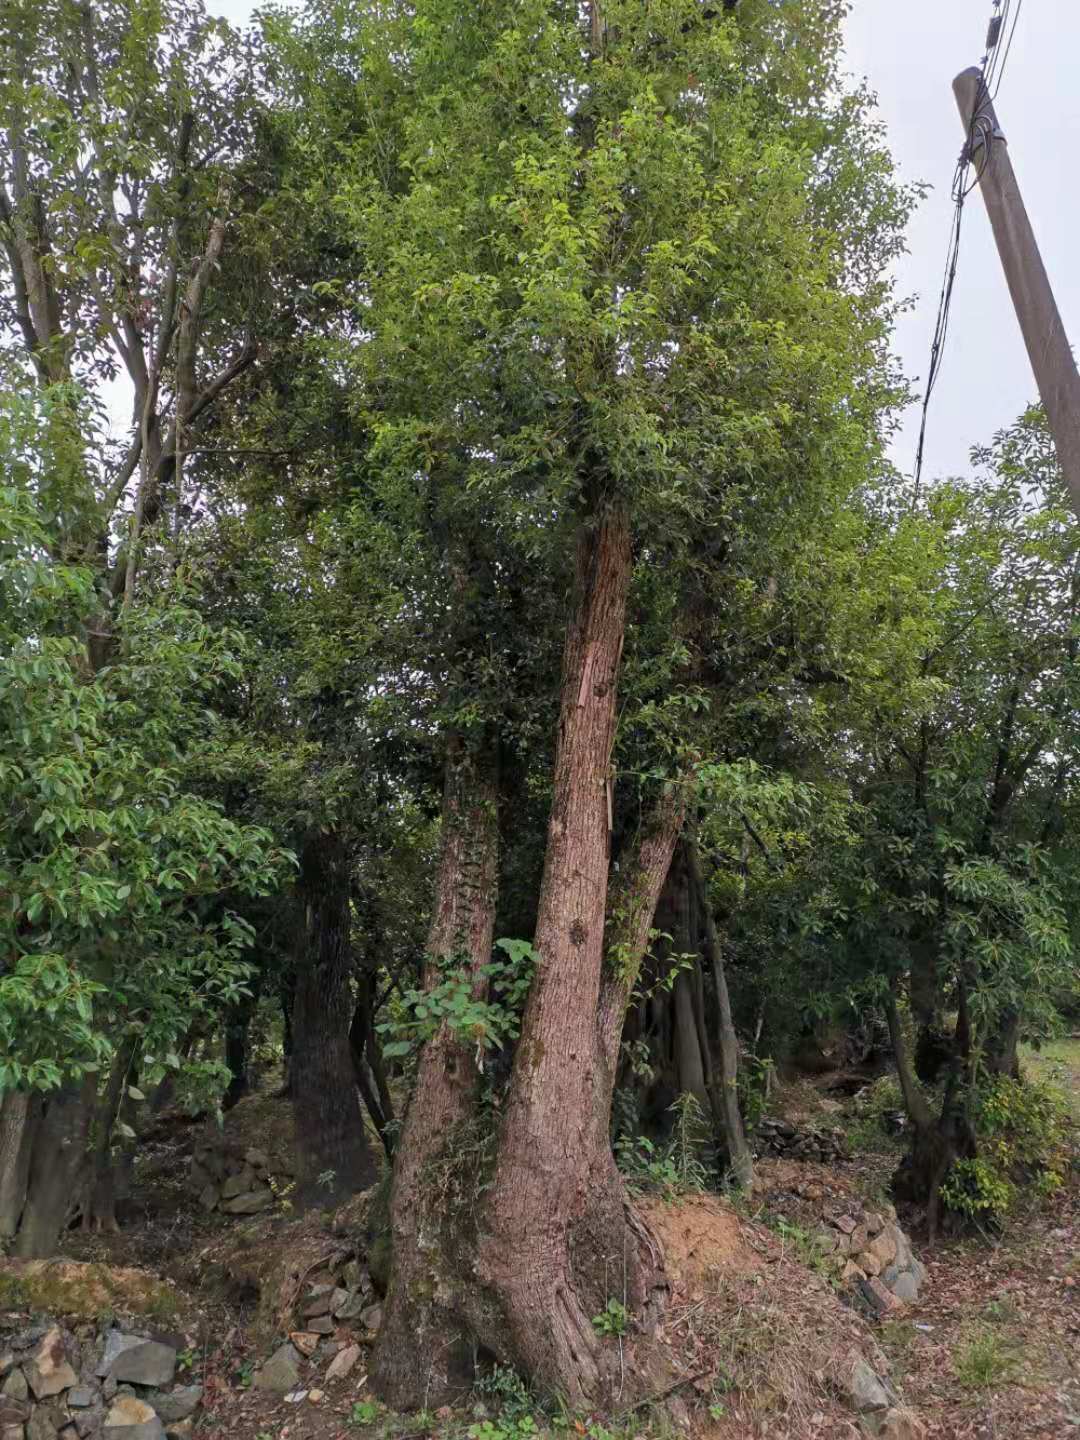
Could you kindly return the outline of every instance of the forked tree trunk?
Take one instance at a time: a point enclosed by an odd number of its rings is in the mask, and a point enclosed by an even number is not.
[[[79,1082],[73,1081],[50,1093],[44,1103],[44,1112],[34,1135],[24,1207],[11,1252],[19,1258],[47,1258],[56,1252],[63,1231],[77,1202],[87,1163],[87,1146],[96,1093],[95,1077],[89,1075]]]
[[[34,1136],[40,1113],[40,1097],[36,1092],[10,1091],[0,1097],[0,1240],[8,1240],[17,1233],[25,1201]]]
[[[472,1346],[459,1288],[469,1282],[456,1263],[455,1247],[464,1228],[452,1175],[466,1145],[465,1131],[475,1116],[477,1069],[474,1044],[443,1023],[424,1048],[396,1155],[391,1199],[392,1273],[373,1369],[374,1384],[390,1403],[401,1407],[438,1405],[468,1389],[472,1379]],[[480,972],[491,958],[498,876],[497,772],[490,756],[475,754],[455,738],[447,755],[439,865],[424,975],[425,989],[436,985],[447,962],[464,966],[471,975],[477,998],[487,989]]]
[[[368,1187],[376,1178],[376,1168],[365,1130],[355,1084],[348,1035],[353,1005],[350,987],[352,960],[349,936],[349,879],[347,859],[337,834],[320,834],[309,837],[303,851],[299,891],[305,912],[299,947],[293,1015],[292,1093],[297,1147],[301,1165],[301,1198],[324,1204]]]
[[[482,1226],[476,1272],[486,1294],[478,1310],[481,1339],[495,1354],[574,1406],[615,1402],[621,1387],[620,1347],[601,1340],[590,1320],[613,1298],[624,1304],[636,1327],[649,1327],[665,1288],[663,1264],[654,1239],[629,1208],[609,1143],[610,1071],[601,1050],[599,1018],[609,866],[611,757],[615,727],[617,679],[624,634],[632,551],[626,518],[620,509],[608,506],[583,533],[578,553],[578,605],[567,635],[550,820],[535,942],[540,961],[525,1009]],[[635,1390],[642,1376],[627,1364],[626,1391]]]

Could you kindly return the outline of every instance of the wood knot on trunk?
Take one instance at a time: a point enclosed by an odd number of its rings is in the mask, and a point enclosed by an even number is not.
[[[581,918],[576,918],[572,923],[569,930],[569,935],[570,939],[574,945],[579,946],[583,945],[587,938],[587,929]]]

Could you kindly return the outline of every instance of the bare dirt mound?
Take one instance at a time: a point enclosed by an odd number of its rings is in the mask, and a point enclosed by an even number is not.
[[[676,1291],[693,1292],[727,1274],[749,1274],[762,1269],[762,1259],[743,1234],[742,1223],[732,1208],[713,1196],[703,1195],[686,1198],[674,1206],[654,1197],[636,1206],[663,1245],[669,1278]]]
[[[713,1440],[744,1440],[767,1436],[774,1440],[839,1440],[867,1434],[918,1440],[925,1432],[917,1417],[905,1410],[889,1375],[889,1364],[864,1318],[846,1305],[826,1276],[804,1263],[784,1239],[715,1196],[691,1196],[671,1205],[655,1198],[637,1206],[663,1245],[673,1294],[657,1338],[674,1381],[667,1404],[678,1427]]]

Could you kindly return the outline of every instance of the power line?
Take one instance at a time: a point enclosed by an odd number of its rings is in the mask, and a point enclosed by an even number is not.
[[[916,456],[914,496],[917,503],[921,484],[930,401],[941,371],[959,260],[964,204],[990,159],[994,138],[993,130],[982,110],[983,97],[989,98],[991,84],[995,95],[1000,86],[1024,1],[993,0],[993,13],[990,18],[980,70],[979,99],[971,119],[966,143],[957,162],[952,185],[953,212],[946,254],[946,264],[931,347]],[[968,178],[977,154],[981,159],[973,178]],[[1003,47],[1002,36],[1007,36]]]

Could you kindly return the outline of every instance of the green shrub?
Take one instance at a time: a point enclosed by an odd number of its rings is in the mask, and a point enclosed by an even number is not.
[[[709,1169],[705,1159],[709,1142],[708,1125],[698,1102],[692,1094],[685,1092],[676,1099],[669,1111],[675,1117],[672,1133],[666,1146],[660,1147],[644,1136],[625,1133],[615,1143],[616,1162],[631,1191],[657,1192],[670,1202],[682,1194],[702,1191],[708,1187]]]
[[[1009,1383],[1015,1377],[1020,1365],[1021,1356],[1015,1344],[997,1330],[984,1328],[975,1332],[957,1351],[954,1362],[958,1379],[963,1386],[972,1389],[989,1389]]]
[[[956,1162],[941,1189],[941,1197],[950,1208],[973,1219],[1000,1220],[1013,1211],[1026,1192],[1045,1197],[1061,1187],[1067,1169],[1068,1113],[1063,1095],[1050,1085],[998,1076],[980,1089],[974,1123],[979,1145],[977,1156]]]

